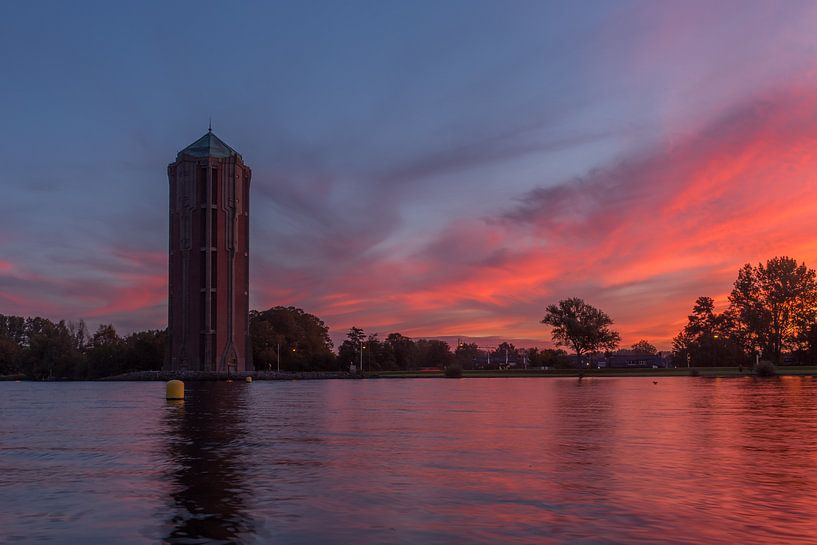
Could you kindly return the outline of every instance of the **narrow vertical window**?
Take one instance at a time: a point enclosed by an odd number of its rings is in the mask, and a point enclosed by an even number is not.
[[[197,175],[196,186],[198,195],[197,199],[198,205],[204,206],[207,202],[207,192],[206,167],[199,167],[197,170]]]
[[[211,320],[210,324],[211,330],[215,331],[217,328],[218,313],[217,312],[217,297],[213,296],[211,300]]]
[[[211,172],[212,193],[211,194],[211,204],[215,205],[218,204],[218,169],[213,168]]]
[[[206,223],[207,219],[207,215],[206,210],[202,209],[198,211],[200,219],[200,229],[199,234],[201,242],[201,246],[207,246],[207,225]]]
[[[202,290],[200,293],[200,327],[201,331],[207,331],[208,329],[206,308],[207,292]]]

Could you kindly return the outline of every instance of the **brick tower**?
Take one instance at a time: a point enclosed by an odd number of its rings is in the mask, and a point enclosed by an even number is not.
[[[243,164],[242,156],[209,131],[205,135],[178,153],[176,161],[168,166],[170,194],[168,337],[167,369],[231,372],[252,370],[248,328],[249,225],[249,196],[251,169]]]

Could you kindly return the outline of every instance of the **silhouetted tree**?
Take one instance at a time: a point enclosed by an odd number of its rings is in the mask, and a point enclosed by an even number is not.
[[[631,346],[631,350],[636,353],[653,355],[657,354],[657,350],[655,346],[645,340],[641,340]]]
[[[393,358],[395,367],[402,370],[413,369],[417,367],[418,363],[418,350],[413,340],[399,333],[390,333],[387,337],[384,343],[386,348]]]
[[[570,298],[548,306],[546,310],[546,314],[541,323],[552,326],[551,336],[554,342],[559,346],[570,346],[576,354],[580,366],[583,355],[603,350],[614,350],[620,341],[620,335],[609,327],[613,324],[612,319],[604,312],[588,304],[580,298]]]
[[[125,356],[122,372],[157,370],[162,368],[163,364],[167,337],[166,330],[146,330],[132,333],[124,339]]]
[[[123,371],[125,361],[125,346],[112,324],[102,324],[90,339],[90,347],[87,353],[88,363],[88,378],[97,378],[116,375]]]
[[[447,342],[436,340],[418,339],[416,343],[418,354],[418,360],[421,366],[428,367],[438,367],[443,369],[448,365],[453,362],[453,355]]]
[[[41,379],[52,377],[70,377],[74,375],[75,370],[81,367],[83,362],[83,355],[75,350],[75,340],[70,333],[64,320],[56,323],[42,317],[34,317],[25,319],[25,339],[23,345],[25,349],[21,355],[20,369],[28,378]]]
[[[528,366],[533,367],[562,368],[568,368],[570,364],[567,354],[564,350],[558,349],[545,349],[529,348],[527,351]]]
[[[796,260],[784,256],[771,259],[754,267],[747,263],[740,271],[729,298],[732,307],[745,328],[753,345],[774,362],[780,363],[783,349],[796,349],[800,340],[817,318],[817,274],[803,263],[798,265]]]
[[[352,364],[359,366],[363,357],[362,352],[364,343],[366,339],[366,334],[362,328],[352,327],[347,333],[347,337],[343,342],[339,348],[338,353],[342,365],[345,366]]]
[[[734,312],[729,309],[722,313],[716,313],[714,301],[711,297],[699,297],[696,301],[685,327],[673,340],[673,359],[676,366],[733,366],[749,363],[745,348],[745,335]]]
[[[281,369],[289,371],[320,370],[334,369],[335,365],[332,344],[327,327],[324,322],[315,316],[295,307],[276,306],[265,311],[251,311],[250,316],[250,339],[253,352],[253,362],[257,369],[276,369],[278,349],[280,346]]]
[[[516,363],[518,356],[517,350],[512,343],[502,342],[497,347],[490,355],[491,362],[500,365],[505,365],[506,361],[509,363]]]
[[[479,358],[480,351],[478,345],[475,343],[460,343],[457,347],[454,353],[455,361],[464,369],[474,369],[476,360]]]

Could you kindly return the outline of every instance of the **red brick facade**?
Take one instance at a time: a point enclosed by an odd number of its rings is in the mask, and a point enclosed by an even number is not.
[[[175,163],[169,164],[170,206],[168,331],[169,344],[165,367],[171,370],[232,371],[252,371],[252,358],[249,346],[248,317],[249,237],[249,197],[251,169],[243,164],[242,157],[209,131],[205,136],[178,153]]]

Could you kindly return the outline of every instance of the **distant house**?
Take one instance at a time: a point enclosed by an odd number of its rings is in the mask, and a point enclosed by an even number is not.
[[[669,366],[670,358],[671,354],[666,352],[660,352],[654,355],[635,352],[628,350],[620,350],[614,353],[610,354],[597,353],[588,355],[583,355],[580,362],[575,354],[569,354],[565,356],[571,367],[578,368],[654,368],[652,367],[664,368]]]
[[[630,353],[622,353],[610,354],[599,360],[599,367],[618,368],[642,368],[667,367],[667,360],[659,354],[654,354],[634,353]]]

